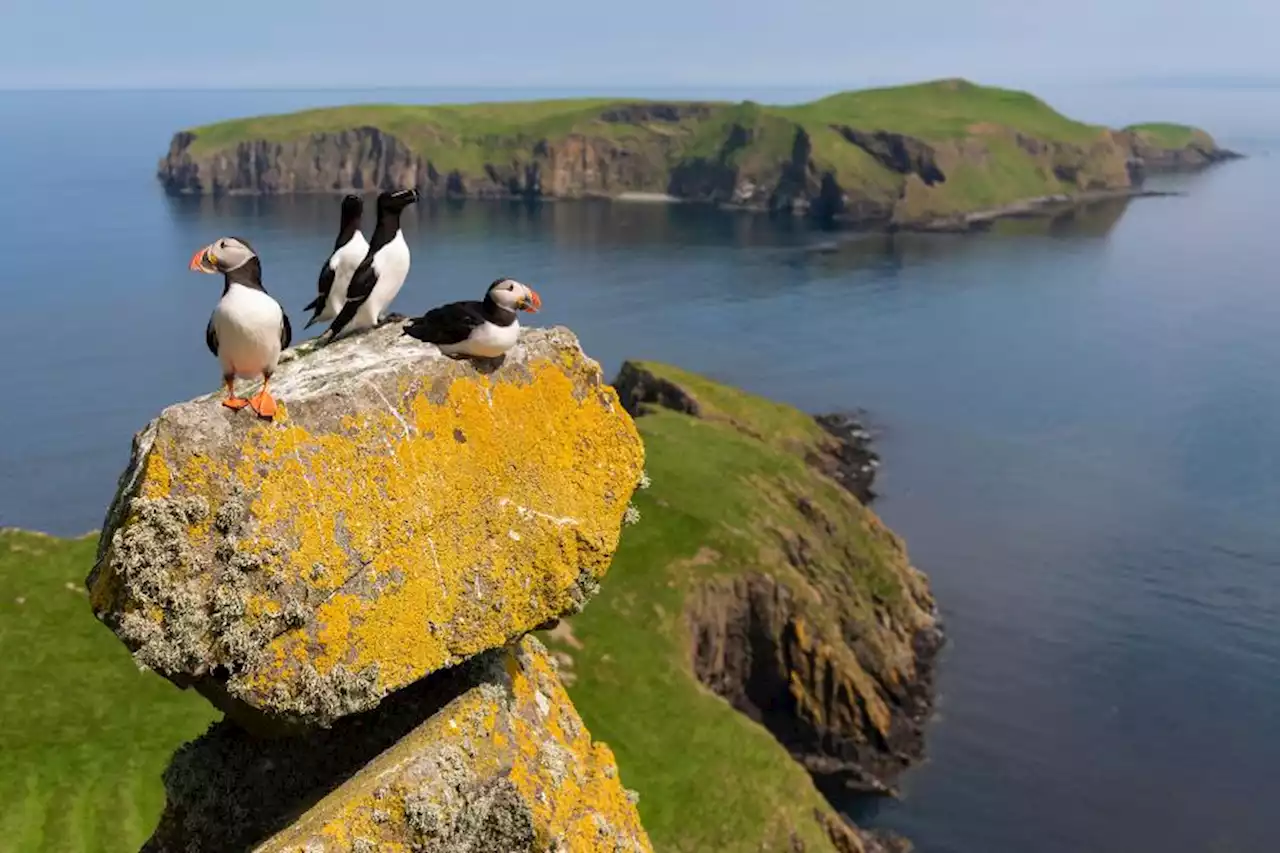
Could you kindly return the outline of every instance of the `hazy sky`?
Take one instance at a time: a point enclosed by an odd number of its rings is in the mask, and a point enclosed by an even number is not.
[[[218,0],[190,4],[168,0],[0,0],[0,87],[489,86],[583,86],[671,85],[822,86],[953,76],[1000,82],[1205,74],[1280,77],[1280,0],[878,0],[874,3],[809,0],[632,0],[628,2],[569,0],[406,2],[399,0]]]

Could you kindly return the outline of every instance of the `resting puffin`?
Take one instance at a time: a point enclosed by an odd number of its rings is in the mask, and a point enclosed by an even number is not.
[[[516,311],[523,310],[534,314],[541,306],[541,299],[533,289],[513,279],[501,277],[490,285],[483,301],[461,301],[438,307],[411,321],[404,333],[423,341],[436,344],[444,354],[491,358],[502,355],[515,344],[519,337],[520,327]]]
[[[345,301],[349,284],[353,273],[368,253],[369,245],[359,228],[363,210],[363,200],[357,195],[346,195],[342,202],[340,228],[332,253],[322,266],[318,280],[318,296],[303,309],[314,312],[304,329],[317,322],[331,320],[337,316]]]
[[[326,344],[347,330],[355,331],[375,326],[404,283],[410,266],[410,252],[400,227],[400,217],[404,209],[418,200],[418,192],[414,189],[380,193],[377,200],[377,224],[372,236],[367,254],[353,273],[342,309],[321,338]]]
[[[197,251],[191,260],[189,269],[208,274],[222,273],[224,277],[223,293],[206,327],[206,345],[219,360],[228,394],[222,405],[235,410],[250,406],[262,418],[273,418],[278,406],[267,390],[269,380],[276,367],[281,351],[290,344],[292,334],[289,321],[280,304],[265,292],[261,279],[261,266],[258,256],[245,239],[232,237],[224,237]],[[247,399],[236,397],[234,389],[235,377],[254,378],[263,376],[263,385],[259,393]]]

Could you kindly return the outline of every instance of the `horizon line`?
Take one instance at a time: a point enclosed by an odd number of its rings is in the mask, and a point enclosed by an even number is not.
[[[1145,86],[1174,88],[1257,89],[1261,90],[1280,88],[1280,75],[1221,74],[1129,75],[1095,78],[1064,78],[1056,81],[1036,75],[1019,84],[1000,82],[984,83],[979,75],[870,78],[855,82],[718,83],[714,82],[682,83],[630,83],[609,85],[562,83],[527,84],[475,83],[426,83],[401,85],[299,84],[257,85],[148,85],[134,84],[112,85],[0,85],[0,93],[236,92],[383,92],[430,91],[519,92],[544,93],[550,91],[580,92],[585,97],[637,90],[693,91],[712,89],[727,91],[760,91],[817,90],[834,92],[922,83],[950,79],[964,79],[983,85],[1020,88],[1036,85],[1107,86]]]

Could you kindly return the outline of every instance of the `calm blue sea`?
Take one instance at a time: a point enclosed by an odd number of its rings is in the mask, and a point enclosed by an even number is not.
[[[879,512],[906,537],[916,563],[931,575],[950,632],[927,763],[906,776],[903,800],[844,804],[861,820],[908,833],[925,853],[1094,853],[1280,850],[1280,382],[1280,239],[1275,211],[1280,169],[1280,89],[1040,88],[1055,105],[1080,118],[1116,124],[1154,118],[1199,122],[1252,159],[1164,184],[1186,196],[1105,205],[1042,228],[1012,227],[992,235],[854,239],[762,217],[639,204],[425,204],[406,218],[415,266],[395,308],[414,312],[446,300],[475,296],[499,274],[536,285],[547,304],[539,320],[570,325],[611,373],[626,356],[667,360],[811,410],[867,408],[884,456]],[[192,251],[224,233],[248,236],[263,255],[267,287],[290,308],[298,328],[336,224],[334,200],[166,200],[152,174],[173,129],[220,118],[356,100],[429,101],[563,94],[457,91],[0,93],[0,305],[0,523],[75,535],[98,526],[135,431],[167,403],[216,388],[219,374],[202,335],[219,283],[185,270]],[[817,92],[683,92],[792,101]]]

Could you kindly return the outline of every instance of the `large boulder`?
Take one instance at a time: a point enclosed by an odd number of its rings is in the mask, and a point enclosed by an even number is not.
[[[307,345],[290,353],[270,385],[282,407],[274,423],[223,408],[214,394],[167,408],[136,437],[129,465],[107,518],[89,585],[94,611],[129,647],[139,664],[199,690],[244,725],[261,731],[331,722],[376,706],[383,696],[582,607],[609,566],[630,497],[642,474],[643,448],[633,423],[570,331],[532,330],[500,361],[453,360],[392,324],[317,350]]]
[[[144,852],[254,850],[262,853],[411,850],[429,853],[648,853],[652,849],[638,818],[633,796],[622,785],[610,749],[592,739],[566,695],[544,647],[528,637],[510,649],[488,652],[453,670],[436,675],[387,698],[378,709],[300,737],[258,740],[230,722],[216,723],[205,736],[180,750],[166,773],[167,808]]]

